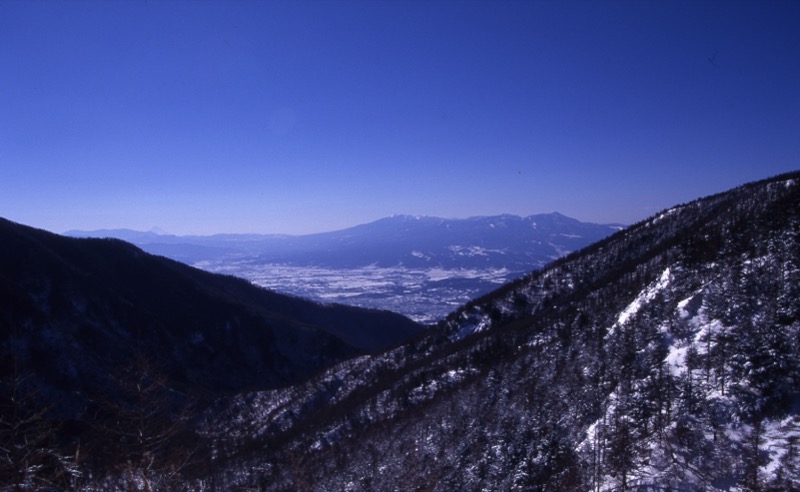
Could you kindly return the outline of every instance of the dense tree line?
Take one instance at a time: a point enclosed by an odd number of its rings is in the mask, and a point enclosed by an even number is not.
[[[661,490],[689,488],[756,490],[786,490],[797,483],[796,421],[792,416],[798,397],[798,307],[798,186],[784,178],[748,186],[674,208],[472,302],[452,315],[430,336],[374,360],[373,365],[390,368],[344,382],[347,363],[335,374],[322,375],[322,380],[339,381],[347,390],[333,406],[290,405],[292,435],[265,430],[255,439],[263,445],[238,465],[253,471],[239,475],[240,484],[270,483],[273,490],[291,489],[298,468],[317,489],[493,490]],[[316,384],[291,390],[297,396],[317,391]],[[775,459],[766,475],[767,441]],[[288,446],[297,460],[281,459]]]

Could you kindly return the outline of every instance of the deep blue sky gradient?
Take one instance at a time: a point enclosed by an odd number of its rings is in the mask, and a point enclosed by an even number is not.
[[[0,4],[0,216],[55,231],[124,227],[146,230],[156,226],[173,233],[260,232],[304,233],[336,229],[398,213],[461,217],[507,213],[524,215],[556,211],[587,221],[631,223],[672,205],[800,166],[800,2],[656,1],[619,2],[505,1],[498,2],[356,1],[294,2],[260,1],[131,1],[61,2],[2,0]]]

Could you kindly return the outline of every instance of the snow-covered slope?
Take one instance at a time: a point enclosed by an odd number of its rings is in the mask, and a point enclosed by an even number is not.
[[[305,384],[273,392],[244,395],[231,401],[224,414],[209,415],[209,428],[225,428],[215,445],[229,453],[208,469],[219,483],[260,486],[267,490],[575,490],[790,490],[798,485],[800,465],[797,444],[800,401],[800,237],[800,175],[792,173],[672,208],[470,303],[441,322],[428,337],[378,356],[348,361]]]

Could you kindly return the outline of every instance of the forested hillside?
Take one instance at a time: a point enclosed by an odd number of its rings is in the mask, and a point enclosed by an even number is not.
[[[800,327],[800,176],[793,173],[671,208],[463,307],[447,318],[430,336],[377,357],[350,360],[305,384],[282,390],[237,397],[224,413],[209,414],[208,431],[216,430],[215,458],[210,463],[213,487],[253,486],[269,490],[786,490],[798,487],[800,419],[800,364],[797,345]]]
[[[233,277],[212,274],[151,254],[118,240],[67,238],[0,219],[0,490],[35,490],[53,483],[69,488],[98,483],[86,476],[129,473],[132,468],[165,471],[185,468],[184,459],[194,455],[202,439],[195,433],[193,421],[211,401],[240,392],[280,387],[300,382],[341,360],[392,347],[420,333],[424,327],[402,316],[388,312],[317,303],[274,293]]]

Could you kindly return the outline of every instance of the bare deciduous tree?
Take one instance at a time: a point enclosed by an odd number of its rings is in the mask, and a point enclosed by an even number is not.
[[[115,391],[113,395],[107,395],[101,403],[101,413],[97,423],[103,442],[113,443],[117,452],[114,459],[119,478],[129,491],[150,491],[168,488],[182,480],[181,474],[193,457],[194,444],[188,425],[192,410],[184,395],[179,395],[169,388],[166,377],[151,358],[147,357],[143,350],[136,348],[129,364],[121,369],[114,377]]]
[[[80,474],[78,466],[79,453],[70,454],[59,448],[56,435],[59,427],[57,421],[51,418],[49,406],[43,405],[34,384],[32,376],[22,369],[20,361],[12,351],[6,350],[0,360],[0,490],[35,490],[47,486],[71,486]]]

